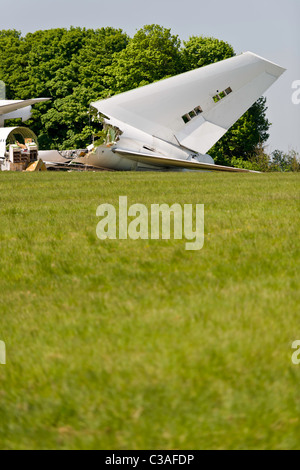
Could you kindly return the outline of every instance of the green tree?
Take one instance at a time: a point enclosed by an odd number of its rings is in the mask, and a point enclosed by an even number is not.
[[[23,99],[19,94],[20,89],[28,82],[27,57],[27,53],[24,39],[21,38],[21,33],[15,30],[2,30],[0,33],[0,79],[6,84],[6,95],[7,99]]]
[[[276,149],[271,154],[271,165],[273,170],[282,171],[291,171],[300,172],[300,165],[299,154],[293,149],[286,153],[283,151]]]
[[[87,90],[89,90],[92,99],[98,99],[106,97],[108,93],[107,86],[107,82],[110,78],[108,71],[114,60],[115,56],[125,49],[129,41],[129,37],[122,30],[109,27],[96,30],[89,30],[89,34],[80,52],[73,60],[77,63],[78,71],[78,82]]]
[[[115,94],[139,87],[170,76],[176,75],[182,71],[182,58],[180,52],[180,41],[178,36],[172,35],[170,30],[158,25],[146,25],[142,29],[138,30],[134,37],[130,40],[126,48],[119,53],[115,55],[114,61],[112,65],[109,69],[110,77],[107,81],[111,94]]]
[[[89,103],[107,96],[106,81],[106,68],[111,65],[114,55],[122,50],[128,44],[128,36],[120,30],[116,30],[112,28],[103,28],[98,30],[81,30],[81,39],[78,49],[69,56],[68,61],[63,61],[64,54],[60,54],[60,67],[48,83],[49,91],[54,98],[51,108],[41,116],[41,121],[43,132],[40,136],[41,146],[49,148],[59,148],[63,149],[83,147],[91,143],[91,135],[97,131],[91,124],[89,116]],[[64,49],[70,50],[66,45]]]
[[[235,55],[233,48],[228,43],[218,39],[210,37],[196,36],[192,36],[188,41],[184,41],[184,46],[182,50],[182,71],[187,71],[204,66],[229,58]]]

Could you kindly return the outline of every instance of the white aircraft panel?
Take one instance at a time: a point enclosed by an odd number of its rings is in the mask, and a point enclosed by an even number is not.
[[[203,124],[190,134],[180,140],[180,144],[187,148],[195,150],[200,153],[204,154],[225,134],[227,130],[211,122],[205,121]]]

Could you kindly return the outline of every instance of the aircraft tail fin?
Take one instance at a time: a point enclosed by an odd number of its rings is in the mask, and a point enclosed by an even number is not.
[[[108,99],[91,103],[96,109],[105,115],[123,122],[154,136],[172,143],[181,145],[189,149],[205,154],[268,88],[278,79],[285,69],[250,52],[246,53],[148,85],[114,96]]]

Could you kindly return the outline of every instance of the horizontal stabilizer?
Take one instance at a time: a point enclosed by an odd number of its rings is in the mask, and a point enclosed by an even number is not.
[[[18,100],[0,100],[0,115],[2,115],[7,114],[20,109],[23,108],[45,101],[49,100],[51,98],[36,98],[38,99]]]
[[[235,172],[247,172],[260,173],[255,171],[251,170],[212,164],[199,162],[196,160],[184,160],[175,158],[167,157],[161,155],[144,153],[127,150],[119,148],[114,148],[113,151],[127,158],[144,164],[153,165],[166,168],[180,168],[198,170],[222,171]]]

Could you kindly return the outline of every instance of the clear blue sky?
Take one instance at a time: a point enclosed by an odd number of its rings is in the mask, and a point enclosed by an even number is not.
[[[229,42],[237,53],[249,50],[277,63],[289,70],[267,91],[268,117],[272,124],[269,142],[269,152],[277,148],[284,150],[294,148],[300,152],[300,105],[292,104],[292,82],[300,79],[300,0],[229,0],[225,1],[217,0],[59,0],[14,0],[12,4],[7,0],[0,0],[1,12],[0,29],[18,29],[24,34],[41,29],[76,26],[92,28],[107,26],[121,28],[131,36],[140,28],[146,24],[156,23],[169,28],[184,41],[192,35],[212,36]]]

